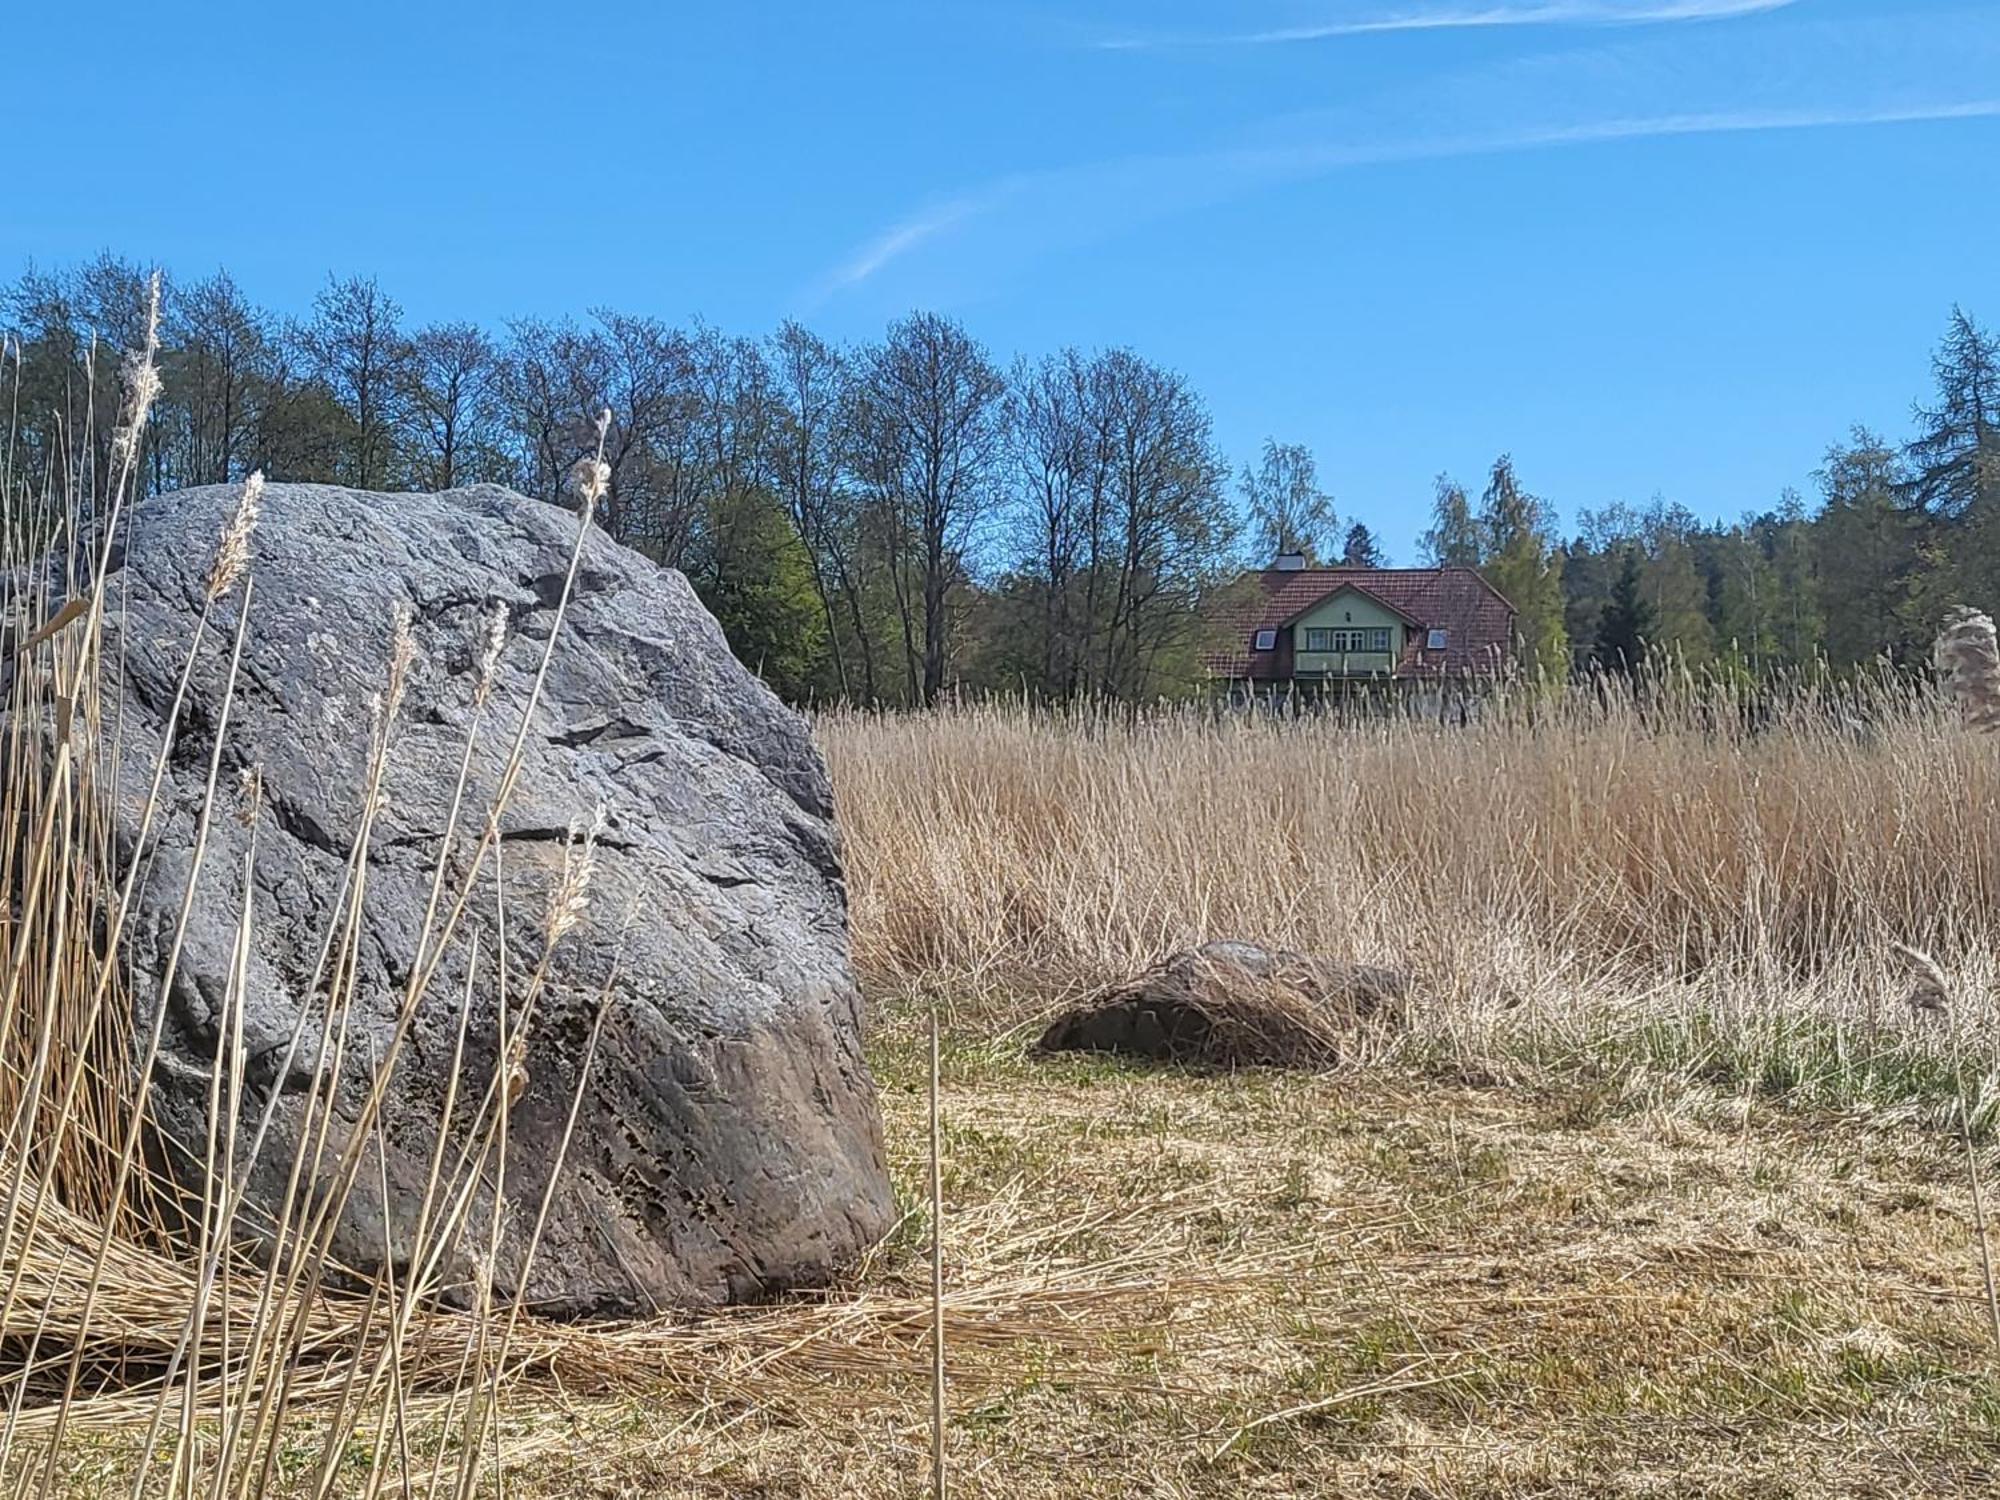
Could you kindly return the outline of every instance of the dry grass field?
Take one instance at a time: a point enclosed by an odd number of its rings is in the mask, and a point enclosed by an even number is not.
[[[1875,694],[1830,715],[1797,705],[1756,737],[1716,732],[1729,718],[1684,696],[1647,715],[1587,698],[1494,713],[1484,726],[1098,718],[973,708],[927,719],[829,718],[821,723],[850,842],[857,954],[879,1005],[875,1052],[907,1197],[922,1203],[924,1015],[946,1017],[946,1256],[956,1290],[979,1281],[993,1242],[1074,1229],[1042,1252],[1051,1271],[1072,1256],[1154,1284],[1087,1346],[1001,1360],[1014,1382],[955,1360],[954,1453],[967,1494],[1974,1495],[2000,1481],[2000,1390],[1957,1112],[1962,1097],[1989,1170],[1995,1037],[1991,977],[2000,754],[1936,702]],[[1408,1032],[1332,1075],[1175,1075],[1111,1061],[1031,1061],[1024,1048],[1052,1006],[1178,946],[1220,935],[1256,937],[1412,970],[1416,1004]],[[819,1423],[764,1428],[703,1493],[913,1493],[925,1459],[920,1390],[829,1452]],[[1899,940],[1938,952],[1955,990],[1945,1014],[1911,1008]]]
[[[1879,1496],[1981,1494],[2000,1479],[2000,1389],[1957,1109],[1965,1097],[1984,1169],[1993,1166],[1992,912],[2000,745],[1968,733],[1940,703],[1877,701],[1868,736],[1803,712],[1759,737],[1720,736],[1684,705],[1652,720],[1592,702],[1498,711],[1482,726],[1217,721],[1190,713],[1126,722],[982,707],[921,718],[823,718],[849,849],[855,929],[904,1225],[836,1295],[687,1324],[533,1332],[540,1351],[501,1382],[480,1489],[526,1496],[903,1496],[929,1493],[927,1018],[941,1015],[949,1462],[958,1495]],[[1409,1028],[1329,1074],[1199,1074],[1089,1058],[1034,1059],[1027,1046],[1052,1007],[1175,946],[1218,934],[1254,936],[1411,969],[1417,982]],[[384,1434],[366,1419],[340,1434],[329,1470],[323,1412],[307,1400],[279,1449],[267,1493],[367,1493]],[[64,1446],[62,1493],[129,1494],[134,1440],[114,1410]],[[454,1452],[455,1398],[413,1382],[404,1418],[413,1448]],[[1934,948],[1955,989],[1944,1014],[1912,1009],[1896,940]]]
[[[1984,1494],[2000,1476],[2000,1407],[1962,1167],[1948,1140],[1632,1074],[1482,1086],[1390,1068],[1339,1076],[1172,1077],[1073,1060],[1030,1065],[1004,1043],[964,1041],[946,1054],[946,1256],[952,1297],[992,1296],[998,1320],[1030,1324],[1017,1336],[986,1344],[975,1316],[952,1326],[949,1448],[956,1493],[991,1497],[1110,1496],[1886,1496]],[[527,1464],[514,1493],[619,1496],[919,1496],[929,1493],[923,1352],[913,1341],[902,1371],[801,1385],[759,1407],[617,1406]],[[924,1050],[908,1032],[877,1044],[900,1180],[917,1202],[924,1182]],[[923,1281],[920,1231],[869,1276],[915,1299]],[[1073,1276],[1096,1290],[1071,1305],[1045,1293]]]
[[[876,1004],[872,1043],[908,1222],[857,1289],[906,1306],[857,1337],[882,1359],[863,1371],[779,1371],[748,1401],[609,1402],[525,1464],[517,1493],[711,1496],[927,1494],[925,1342],[927,1016],[941,1013],[951,1465],[958,1494],[996,1496],[1885,1496],[1983,1494],[2000,1482],[2000,1384],[1957,1110],[1962,1097],[1988,1174],[1993,1120],[1992,906],[2000,755],[1935,701],[1875,697],[1866,732],[1802,707],[1758,737],[1723,735],[1686,699],[1650,717],[1590,699],[1495,713],[1484,726],[1097,718],[979,707],[922,719],[835,715],[820,722],[849,837],[857,953]],[[1407,1032],[1331,1074],[1168,1072],[1108,1059],[1034,1060],[1026,1046],[1052,1007],[1173,947],[1219,934],[1255,936],[1412,969],[1416,1006]],[[1934,947],[1955,989],[1945,1014],[1913,1009],[1897,940]]]
[[[933,1322],[945,1331],[942,1441],[953,1493],[968,1496],[1890,1496],[1988,1494],[2000,1480],[2000,1315],[1980,1248],[2000,1110],[1993,991],[2000,922],[2000,746],[1914,682],[1794,695],[1755,714],[1727,687],[1665,679],[1640,703],[1579,688],[1493,701],[1469,724],[957,707],[923,717],[821,716],[846,841],[854,937],[903,1219],[867,1262],[831,1291],[707,1317],[595,1326],[549,1323],[494,1295],[490,1254],[461,1311],[438,1306],[439,1264],[474,1229],[480,1184],[505,1166],[508,1076],[466,1078],[455,1155],[439,1144],[402,1279],[355,1291],[329,1259],[332,1216],[369,1162],[396,1051],[489,853],[575,577],[581,532],[525,703],[499,701],[482,655],[468,733],[514,736],[495,804],[451,812],[404,1010],[356,1118],[322,1130],[249,1254],[231,1165],[242,1068],[214,1068],[207,1160],[177,1188],[149,1170],[144,1099],[161,1023],[134,1028],[117,954],[135,877],[118,869],[106,817],[105,554],[9,517],[13,561],[67,552],[69,576],[14,575],[0,840],[10,906],[0,927],[0,1484],[15,1496],[187,1497],[917,1496],[933,1492]],[[1035,1057],[1028,1046],[1054,1009],[1179,947],[1218,937],[1250,938],[1409,972],[1403,1020],[1324,1073],[1166,1071],[1108,1059]],[[528,1025],[555,946],[588,914],[590,834],[566,843],[541,927],[494,958]],[[374,815],[413,647],[405,619],[393,633],[334,955],[352,949]],[[221,536],[194,636],[249,631],[258,480]],[[143,355],[129,373],[110,480],[92,510],[115,536],[155,380]],[[200,818],[257,814],[256,787],[220,788],[217,733]],[[248,916],[216,1029],[242,1025]],[[333,1040],[352,966],[326,969],[322,1049]],[[1928,990],[1897,944],[1935,955]],[[333,1121],[334,1100],[312,1086],[307,1120]]]

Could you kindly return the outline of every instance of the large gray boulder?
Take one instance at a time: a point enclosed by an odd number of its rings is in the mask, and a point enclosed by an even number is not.
[[[520,779],[500,820],[500,882],[489,858],[436,976],[417,1005],[383,1110],[381,1163],[371,1148],[338,1219],[331,1249],[349,1267],[406,1269],[453,1063],[470,953],[479,951],[447,1169],[455,1162],[472,1106],[507,1062],[497,1056],[495,954],[507,952],[506,1005],[515,1008],[544,952],[544,912],[574,825],[605,808],[585,922],[557,943],[513,1085],[495,1287],[519,1290],[522,1256],[553,1178],[552,1208],[524,1288],[532,1305],[578,1315],[733,1301],[827,1278],[886,1231],[893,1215],[874,1090],[860,1047],[860,1003],[848,959],[845,892],[827,774],[803,724],[744,669],[682,576],[593,532],[529,731]],[[578,516],[491,485],[434,494],[373,494],[320,485],[270,485],[253,543],[251,618],[221,748],[223,804],[246,768],[260,765],[265,813],[256,825],[243,1051],[247,1096],[234,1133],[240,1167],[274,1098],[270,1129],[244,1180],[246,1235],[283,1199],[314,1078],[336,1074],[333,1137],[314,1183],[323,1186],[408,992],[493,605],[505,605],[507,630],[444,883],[447,908],[460,891],[547,643]],[[240,491],[212,486],[140,504],[111,584],[108,618],[122,760],[116,818],[121,857],[144,861],[126,944],[141,1037],[166,1005],[153,1102],[170,1165],[199,1184],[215,1058],[233,1056],[222,1019],[252,829],[218,806],[176,975],[160,995],[190,869],[242,588],[221,601],[200,649],[153,830],[139,848],[138,820],[213,553]],[[321,1045],[326,986],[314,986],[363,814],[373,698],[384,686],[398,605],[408,607],[416,654],[389,752],[338,1051]],[[445,1268],[453,1296],[469,1296],[494,1207],[490,1167],[467,1236]],[[552,1171],[577,1090],[581,1107],[562,1173]],[[594,1016],[609,998],[593,1068],[580,1070]]]

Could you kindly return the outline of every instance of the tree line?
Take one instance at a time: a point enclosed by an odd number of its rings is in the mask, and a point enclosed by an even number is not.
[[[1664,500],[1581,509],[1566,535],[1548,504],[1525,491],[1508,458],[1497,460],[1479,503],[1447,476],[1439,479],[1422,560],[1478,566],[1519,608],[1520,647],[1526,661],[1553,669],[1635,671],[1649,655],[1750,676],[1828,668],[1844,672],[1882,661],[1913,667],[1926,659],[1940,620],[1954,603],[2000,604],[2000,339],[1956,308],[1932,360],[1933,391],[1912,405],[1912,436],[1900,445],[1859,424],[1828,449],[1813,476],[1816,495],[1787,491],[1773,506],[1730,523],[1704,523],[1685,506]]]
[[[1289,551],[1371,567],[1390,561],[1366,526],[1342,524],[1306,446],[1272,441],[1241,467],[1220,452],[1205,403],[1183,376],[1128,349],[1063,351],[1004,364],[955,320],[920,311],[860,345],[838,346],[793,321],[758,339],[599,308],[582,319],[518,319],[497,334],[465,322],[414,326],[373,278],[330,278],[302,319],[257,308],[221,271],[203,280],[165,282],[160,333],[162,389],[141,461],[152,492],[266,475],[390,490],[498,482],[553,499],[608,408],[609,483],[598,518],[620,540],[686,573],[742,658],[789,698],[913,706],[962,688],[1137,700],[1198,688],[1202,605],[1253,561]],[[1707,524],[1665,501],[1581,510],[1572,533],[1500,458],[1477,499],[1440,477],[1419,562],[1476,566],[1519,606],[1523,660],[1554,671],[1592,662],[1626,670],[1652,652],[1758,670],[1917,656],[1948,599],[1990,599],[2000,580],[2000,344],[1955,312],[1911,441],[1896,448],[1861,428],[1826,456],[1813,505],[1794,495],[1734,525]],[[119,358],[144,332],[146,275],[109,255],[77,268],[26,272],[0,294],[11,412],[8,469],[23,494],[84,490],[108,457]]]

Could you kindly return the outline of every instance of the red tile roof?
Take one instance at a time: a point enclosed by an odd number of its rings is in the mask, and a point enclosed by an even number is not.
[[[1513,605],[1473,569],[1460,567],[1420,569],[1367,569],[1338,567],[1295,570],[1270,569],[1249,574],[1221,595],[1206,613],[1215,647],[1203,657],[1210,674],[1235,679],[1266,679],[1290,675],[1280,662],[1290,652],[1254,650],[1254,635],[1259,630],[1281,630],[1340,589],[1352,586],[1419,627],[1406,633],[1406,649],[1395,676],[1427,676],[1496,669],[1506,658],[1512,634]],[[1445,629],[1447,644],[1441,651],[1425,649],[1428,630]]]

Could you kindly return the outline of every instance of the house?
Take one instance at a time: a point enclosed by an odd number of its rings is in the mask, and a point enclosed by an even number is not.
[[[1442,683],[1497,675],[1511,659],[1515,607],[1471,567],[1402,569],[1316,568],[1294,553],[1280,557],[1272,568],[1249,574],[1220,596],[1208,614],[1210,647],[1203,660],[1210,677],[1239,697],[1272,696],[1295,690],[1344,694],[1369,684]]]

